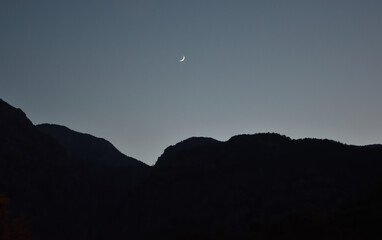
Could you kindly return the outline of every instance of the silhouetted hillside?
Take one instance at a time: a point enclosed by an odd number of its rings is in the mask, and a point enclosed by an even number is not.
[[[57,221],[56,217],[52,212],[57,210],[62,206],[56,201],[66,194],[67,190],[62,184],[63,176],[62,172],[68,163],[63,148],[56,142],[47,136],[39,132],[21,110],[13,107],[1,100],[0,101],[0,187],[0,192],[11,198],[10,205],[12,212],[16,215],[25,215],[33,219],[32,226],[42,225]],[[45,215],[51,215],[50,219],[43,217]]]
[[[87,159],[77,159],[77,152],[67,154],[66,146],[62,146],[58,141],[37,129],[20,109],[14,108],[0,99],[0,193],[10,198],[10,208],[15,216],[24,215],[30,220],[32,233],[39,239],[105,239],[105,233],[113,232],[115,216],[119,215],[118,210],[124,203],[120,202],[120,198],[148,174],[148,166],[125,156],[118,155],[116,150],[106,142],[97,143],[99,148],[98,154],[102,156],[92,161],[93,151],[86,152],[87,143],[84,142],[84,151],[79,152]],[[130,164],[111,164],[101,155],[118,156],[121,161],[127,160]],[[102,144],[106,144],[105,152],[102,152]],[[93,141],[92,137],[87,137]]]
[[[72,130],[64,126],[57,125],[53,124],[42,124],[36,126],[40,131],[50,136],[58,141],[60,145],[64,147],[68,156],[72,158],[79,159],[90,160],[100,164],[110,165],[117,166],[141,166],[145,164],[133,158],[126,156],[117,150],[111,143],[104,139],[95,137],[89,134],[80,133]]]
[[[147,210],[149,215],[142,224],[151,239],[153,235],[164,240],[171,231],[175,240],[180,234],[193,233],[199,237],[214,235],[218,233],[231,237],[250,232],[253,225],[278,221],[281,217],[304,211],[322,214],[329,214],[337,211],[342,204],[370,193],[381,179],[382,161],[382,147],[377,146],[373,148],[345,145],[334,141],[313,139],[294,140],[278,134],[266,134],[244,135],[232,137],[228,142],[209,141],[194,139],[186,140],[167,149],[159,159],[152,176],[140,190],[139,194],[146,196],[141,207]],[[184,143],[192,141],[192,146],[184,148]]]
[[[235,136],[224,143],[210,138],[194,137],[167,148],[153,168],[122,154],[105,140],[75,132],[63,126],[51,125],[34,126],[21,111],[0,100],[0,193],[8,196],[11,212],[17,216],[23,215],[29,218],[31,231],[39,240],[58,239],[361,239],[380,239],[382,235],[380,228],[382,221],[382,145],[352,146],[329,140],[309,139],[294,140],[282,135],[271,133]]]
[[[179,162],[177,159],[186,157],[192,159],[191,153],[199,152],[204,148],[210,148],[216,144],[220,142],[212,138],[198,137],[192,137],[183,141],[182,141],[174,146],[169,146],[159,158],[155,165],[156,168],[160,168],[162,166],[166,168],[189,167],[195,167],[197,163],[185,160]],[[201,160],[197,158],[194,158],[194,160]]]
[[[46,182],[55,182],[59,180],[56,177],[55,171],[60,171],[60,168],[67,163],[64,149],[56,142],[52,139],[38,131],[31,122],[21,110],[14,108],[0,99],[0,160],[0,173],[0,192],[4,193],[15,192],[16,188],[21,189],[26,193],[30,191],[37,191],[29,188],[30,185],[39,185],[39,188],[45,188],[49,184]]]

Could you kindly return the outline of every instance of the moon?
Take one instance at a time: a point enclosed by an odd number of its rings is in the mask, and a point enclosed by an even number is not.
[[[184,62],[185,60],[185,56],[183,56],[182,59],[179,60],[179,62]]]

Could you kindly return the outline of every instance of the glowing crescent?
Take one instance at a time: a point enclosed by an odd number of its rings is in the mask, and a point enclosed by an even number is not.
[[[183,56],[182,59],[179,60],[179,62],[183,62],[185,60],[185,56]]]

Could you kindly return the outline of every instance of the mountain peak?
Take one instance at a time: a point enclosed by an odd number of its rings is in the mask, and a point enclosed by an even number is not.
[[[228,143],[239,144],[245,143],[266,145],[270,144],[273,145],[279,143],[283,143],[291,141],[291,138],[287,137],[287,136],[276,133],[258,133],[254,134],[245,134],[237,135],[232,137],[227,141]]]
[[[163,154],[158,158],[158,160],[155,165],[156,167],[161,166],[163,162],[167,162],[169,158],[170,159],[174,159],[174,161],[178,158],[180,153],[182,154],[186,152],[186,153],[202,147],[212,145],[221,142],[217,140],[212,138],[206,137],[191,137],[189,138],[184,140],[174,145],[169,146],[165,149]]]
[[[0,122],[1,126],[5,126],[8,128],[13,126],[22,127],[32,127],[33,123],[29,120],[24,112],[20,109],[12,106],[6,102],[4,100],[0,99]]]

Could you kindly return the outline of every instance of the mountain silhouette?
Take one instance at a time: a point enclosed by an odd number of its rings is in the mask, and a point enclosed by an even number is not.
[[[69,163],[66,158],[65,151],[56,141],[38,131],[32,123],[20,109],[14,108],[0,99],[0,188],[0,193],[10,197],[11,200],[9,204],[13,214],[18,215],[25,215],[33,219],[32,227],[36,227],[40,224],[49,226],[49,221],[54,222],[58,220],[50,213],[55,209],[60,209],[57,199],[60,199],[68,190],[62,185],[63,173]],[[50,219],[44,218],[43,215],[51,215]],[[51,227],[54,232],[57,228]]]
[[[150,196],[140,202],[152,213],[148,218],[150,222],[144,222],[145,232],[150,232],[165,239],[169,233],[176,229],[183,233],[192,232],[192,228],[205,234],[218,233],[223,231],[234,236],[244,231],[250,231],[252,224],[273,222],[285,216],[306,210],[328,215],[350,200],[366,195],[375,190],[376,184],[381,182],[381,163],[382,145],[361,147],[348,145],[329,140],[307,139],[295,140],[273,133],[236,136],[225,142],[201,138],[192,138],[167,148],[154,167],[154,173],[140,190],[142,195]],[[174,239],[180,236],[175,234]]]
[[[121,154],[107,142],[90,136],[84,136],[90,139],[90,143],[84,145],[84,151],[68,151],[68,146],[60,143],[61,139],[52,137],[32,124],[32,123],[20,109],[16,109],[0,99],[0,192],[10,199],[9,204],[10,212],[16,216],[26,216],[30,221],[30,227],[37,239],[105,239],[105,233],[114,228],[112,216],[118,215],[118,209],[122,204],[118,199],[145,177],[150,169],[147,165]],[[91,156],[96,155],[92,148],[87,148],[91,142],[95,142],[96,146],[105,152],[99,152],[100,156],[92,160]],[[112,156],[111,163],[101,156]],[[78,135],[68,130],[69,134]],[[80,141],[82,135],[78,133]]]
[[[95,137],[89,134],[80,133],[72,130],[64,126],[57,125],[53,124],[41,124],[36,126],[38,130],[50,136],[58,141],[60,145],[64,147],[68,156],[71,158],[80,159],[96,162],[101,164],[117,166],[134,166],[145,165],[145,164],[133,158],[126,156],[117,150],[111,143],[104,139]]]
[[[9,208],[15,216],[22,215],[28,217],[32,234],[39,239],[229,239],[380,239],[382,235],[380,228],[382,221],[382,145],[355,146],[324,139],[294,139],[275,133],[265,133],[235,136],[224,142],[202,137],[192,137],[165,149],[155,165],[151,167],[122,154],[106,140],[73,131],[63,126],[45,124],[34,126],[22,111],[0,100],[0,193],[9,197]]]
[[[173,146],[169,146],[169,147],[165,149],[164,153],[159,157],[155,165],[156,168],[160,168],[163,165],[168,168],[169,166],[176,168],[182,165],[186,165],[189,163],[190,167],[196,166],[194,162],[186,161],[176,161],[176,159],[181,158],[195,151],[195,149],[200,149],[204,147],[210,147],[220,142],[212,138],[200,137],[192,137],[182,141]]]

